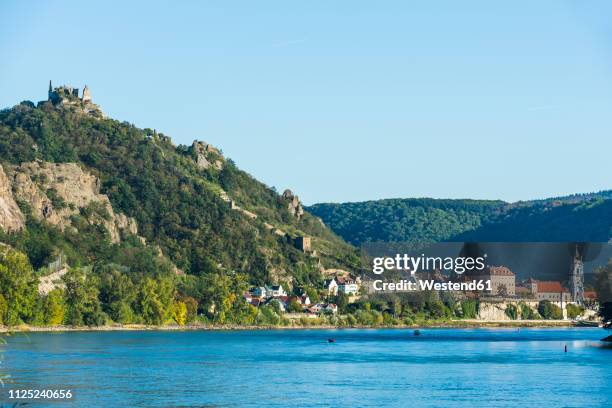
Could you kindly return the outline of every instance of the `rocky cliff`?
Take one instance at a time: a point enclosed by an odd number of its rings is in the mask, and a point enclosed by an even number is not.
[[[14,199],[12,191],[12,187],[6,174],[2,166],[0,164],[0,229],[11,232],[18,231],[24,228],[25,220],[23,215]]]
[[[107,196],[100,193],[100,183],[97,177],[84,171],[75,163],[26,162],[18,166],[6,166],[6,171],[0,171],[0,225],[4,230],[13,231],[23,229],[25,216],[15,202],[19,201],[29,206],[33,218],[43,220],[58,227],[62,230],[72,227],[71,217],[80,214],[82,210],[95,206],[96,210],[89,213],[88,220],[92,223],[103,225],[107,229],[112,242],[120,242],[122,231],[134,235],[138,233],[135,220],[120,213],[115,213]]]
[[[193,143],[191,148],[195,157],[196,163],[199,169],[207,169],[212,166],[218,170],[222,170],[223,166],[223,157],[218,149],[211,145],[203,141],[197,141],[196,139]]]

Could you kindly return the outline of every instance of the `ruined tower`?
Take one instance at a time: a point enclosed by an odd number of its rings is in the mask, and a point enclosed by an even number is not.
[[[82,101],[86,103],[91,101],[92,98],[91,97],[89,89],[87,85],[84,86],[82,97]]]

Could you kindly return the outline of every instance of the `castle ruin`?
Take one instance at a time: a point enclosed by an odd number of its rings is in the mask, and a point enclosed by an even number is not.
[[[304,210],[298,196],[293,193],[290,189],[286,189],[283,193],[281,197],[285,202],[287,206],[288,211],[299,220],[304,214]]]
[[[89,88],[86,84],[81,94],[79,88],[74,88],[71,86],[64,85],[54,88],[51,80],[49,81],[48,96],[47,101],[40,101],[38,105],[48,103],[56,107],[73,107],[78,109],[84,113],[91,114],[95,116],[103,116],[99,106],[93,103]]]

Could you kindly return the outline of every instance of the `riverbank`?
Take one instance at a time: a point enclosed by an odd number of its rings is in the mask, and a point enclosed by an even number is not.
[[[0,326],[0,333],[37,332],[95,331],[185,331],[228,330],[232,331],[247,330],[296,330],[319,329],[410,329],[433,328],[544,328],[577,327],[582,325],[577,322],[568,320],[549,320],[483,321],[470,319],[470,320],[435,321],[412,325],[374,326],[365,326],[359,325],[347,326],[325,325],[311,325],[307,326],[299,325],[274,325],[270,326],[254,325],[212,325],[194,324],[181,326],[177,325],[163,325],[159,326],[134,324],[121,325],[117,324],[91,327],[55,326],[50,327],[23,325],[11,327]]]

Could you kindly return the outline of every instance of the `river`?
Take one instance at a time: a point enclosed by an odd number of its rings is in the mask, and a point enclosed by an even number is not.
[[[20,400],[36,406],[108,407],[295,406],[361,406],[526,407],[612,407],[612,349],[598,340],[606,335],[605,330],[593,328],[534,329],[482,329],[423,329],[420,336],[415,336],[413,330],[393,329],[208,331],[136,331],[41,333],[13,334],[0,348],[3,359],[0,370],[7,378],[1,392],[5,406],[19,400],[9,399],[10,389],[71,390],[71,401]]]

